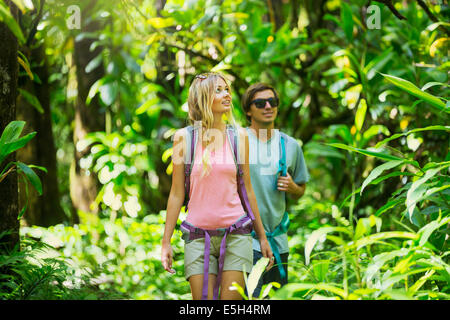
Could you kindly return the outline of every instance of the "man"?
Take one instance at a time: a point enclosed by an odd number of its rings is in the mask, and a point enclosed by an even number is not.
[[[257,83],[248,88],[242,98],[242,107],[250,123],[248,130],[250,154],[250,176],[264,228],[272,247],[276,259],[274,267],[263,274],[253,294],[254,297],[258,297],[263,285],[274,281],[283,285],[287,283],[287,266],[289,251],[286,231],[289,224],[286,209],[286,193],[297,201],[304,193],[309,176],[301,148],[295,139],[274,128],[274,122],[278,114],[279,102],[278,94],[273,87],[263,83]],[[258,241],[253,238],[254,264],[262,257]],[[279,161],[285,157],[285,166]]]

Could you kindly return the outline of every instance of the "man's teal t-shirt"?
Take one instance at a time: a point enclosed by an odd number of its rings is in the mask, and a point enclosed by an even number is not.
[[[247,128],[249,139],[249,151],[250,173],[252,186],[255,194],[260,215],[266,232],[273,232],[277,225],[279,225],[286,210],[286,193],[282,191],[277,190],[278,168],[280,156],[280,131],[275,129],[270,139],[264,142],[258,139],[252,129]],[[300,184],[306,183],[309,179],[309,176],[301,147],[295,139],[287,135],[286,148],[286,156],[287,170],[295,183]],[[275,241],[281,254],[289,252],[288,241],[286,233],[275,237]],[[258,239],[253,239],[253,250],[261,251]]]

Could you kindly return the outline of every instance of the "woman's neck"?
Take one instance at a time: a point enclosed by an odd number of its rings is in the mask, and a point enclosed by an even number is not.
[[[222,117],[222,114],[214,114],[214,120],[212,126],[212,128],[217,129],[221,131],[225,131],[226,127],[226,123],[224,121]]]

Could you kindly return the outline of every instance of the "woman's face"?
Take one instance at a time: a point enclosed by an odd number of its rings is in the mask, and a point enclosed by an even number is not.
[[[214,91],[214,98],[212,106],[212,112],[215,113],[225,113],[231,110],[231,93],[229,88],[224,80],[220,77],[219,77],[216,83]]]

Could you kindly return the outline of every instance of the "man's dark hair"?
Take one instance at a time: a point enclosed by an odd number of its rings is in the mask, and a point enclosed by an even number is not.
[[[267,84],[263,83],[258,83],[251,85],[245,92],[242,97],[241,102],[242,107],[244,111],[246,117],[249,122],[251,121],[251,117],[248,116],[247,113],[250,109],[251,103],[253,100],[256,93],[267,90],[271,90],[272,91],[274,95],[276,100],[279,101],[278,95],[275,89],[271,86]]]

